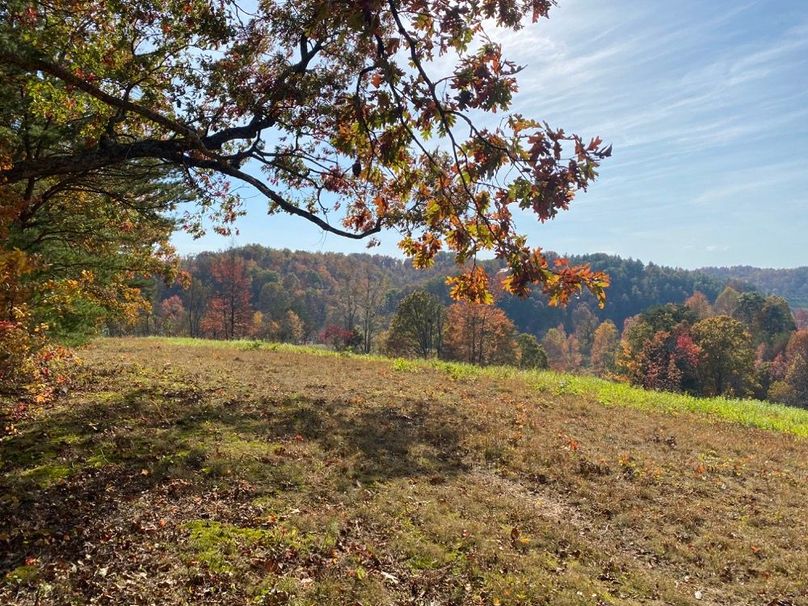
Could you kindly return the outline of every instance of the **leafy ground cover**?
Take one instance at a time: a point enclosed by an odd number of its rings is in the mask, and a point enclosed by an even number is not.
[[[799,605],[808,602],[808,413],[761,403],[703,400],[640,391],[587,378],[330,354],[305,348],[147,339],[98,340],[82,353],[85,364],[79,386],[62,404],[18,425],[18,432],[0,443],[0,604],[553,604],[742,604]]]

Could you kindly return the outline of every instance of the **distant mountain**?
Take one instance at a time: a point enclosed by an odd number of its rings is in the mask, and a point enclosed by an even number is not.
[[[772,294],[780,296],[786,299],[792,307],[801,308],[808,308],[808,267],[801,267],[790,269],[780,269],[760,268],[748,266],[735,266],[731,267],[708,267],[696,270],[720,281],[729,283],[738,282],[749,285],[766,294]]]

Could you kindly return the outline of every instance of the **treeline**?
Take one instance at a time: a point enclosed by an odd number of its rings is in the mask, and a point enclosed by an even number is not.
[[[417,287],[425,288],[448,300],[444,277],[457,268],[448,256],[441,257],[430,270],[416,270],[406,261],[378,255],[295,252],[271,249],[255,245],[217,253],[202,253],[183,261],[181,279],[168,287],[157,279],[143,288],[152,302],[133,328],[137,334],[159,334],[214,338],[235,338],[252,337],[298,342],[317,342],[333,335],[339,329],[351,331],[364,325],[364,350],[371,351],[378,327],[391,317],[401,299]],[[132,327],[110,326],[113,332],[130,331]]]
[[[794,404],[806,404],[808,391],[799,385],[808,351],[803,354],[794,314],[783,298],[762,295],[735,281],[732,287],[703,274],[604,255],[571,257],[572,263],[588,263],[596,270],[608,272],[612,281],[606,307],[602,310],[587,293],[564,308],[551,307],[540,292],[521,300],[497,289],[493,307],[451,302],[444,277],[455,269],[450,257],[440,257],[430,270],[414,270],[409,263],[385,256],[295,252],[250,246],[217,253],[204,253],[184,260],[182,282],[168,287],[157,281],[145,286],[153,303],[134,327],[110,326],[111,332],[176,335],[222,339],[252,338],[299,343],[323,343],[335,348],[404,356],[432,356],[481,364],[514,364],[524,367],[550,367],[559,371],[587,372],[628,381],[647,387],[699,394],[765,397]],[[499,267],[493,262],[483,263],[494,283]]]
[[[167,287],[156,281],[147,288],[153,307],[142,317],[138,330],[145,333],[166,331],[163,320],[177,315],[160,308],[164,300],[176,295],[185,308],[185,327],[173,326],[166,329],[196,336],[209,336],[215,324],[209,316],[206,329],[201,325],[209,302],[220,305],[225,282],[246,282],[248,308],[263,313],[262,322],[283,324],[289,310],[302,322],[303,339],[312,341],[329,325],[346,324],[355,314],[355,299],[363,281],[384,286],[380,313],[389,320],[401,300],[413,290],[421,289],[436,295],[445,305],[451,302],[445,276],[458,271],[450,255],[438,255],[434,266],[426,270],[417,270],[407,261],[379,255],[295,252],[252,245],[217,253],[206,252],[184,260],[183,267],[187,275],[187,290],[177,284]],[[551,307],[543,294],[536,292],[526,299],[504,295],[497,302],[520,331],[540,335],[560,324],[572,332],[583,316],[594,315],[599,322],[609,319],[619,326],[627,319],[651,306],[670,302],[681,303],[696,290],[714,298],[723,289],[724,283],[695,272],[675,269],[602,254],[569,257],[572,264],[590,264],[594,270],[607,272],[611,279],[606,308],[600,310],[593,296],[586,293],[566,307]],[[237,335],[248,329],[247,312],[243,310],[229,322]],[[492,276],[501,268],[496,262],[481,263]],[[234,257],[242,259],[230,262],[223,260]]]
[[[764,296],[756,292],[739,292],[728,285],[713,302],[698,291],[681,305],[669,304],[652,308],[626,321],[619,343],[612,341],[606,356],[608,363],[597,369],[600,373],[626,379],[645,388],[684,392],[699,395],[726,395],[767,399],[800,406],[808,406],[808,329],[798,329],[786,299],[776,296]]]
[[[808,329],[797,329],[791,310],[784,298],[773,296],[765,297],[756,292],[739,292],[727,286],[713,301],[697,290],[682,304],[669,303],[652,307],[625,321],[621,332],[610,318],[599,323],[593,315],[577,313],[574,331],[568,334],[563,325],[547,330],[539,342],[533,334],[518,334],[512,320],[498,307],[455,302],[447,308],[433,295],[418,290],[404,300],[394,316],[385,344],[387,354],[401,355],[434,356],[480,364],[516,364],[524,368],[549,368],[565,372],[588,372],[607,378],[631,382],[644,388],[712,396],[757,397],[799,406],[808,406]]]

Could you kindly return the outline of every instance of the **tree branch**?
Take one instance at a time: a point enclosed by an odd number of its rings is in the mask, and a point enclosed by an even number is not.
[[[28,71],[41,71],[51,75],[85,92],[106,104],[124,111],[130,111],[166,128],[173,132],[186,136],[200,144],[198,133],[187,126],[166,117],[156,112],[125,99],[121,99],[107,93],[64,68],[37,57],[27,56],[22,53],[12,53],[0,49],[0,59],[8,63]]]

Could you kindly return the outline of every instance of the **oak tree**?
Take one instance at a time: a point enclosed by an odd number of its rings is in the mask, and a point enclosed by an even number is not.
[[[126,0],[100,3],[88,0],[10,0],[0,6],[0,197],[2,213],[18,230],[52,194],[80,190],[96,196],[102,208],[130,209],[135,223],[174,209],[177,199],[131,195],[129,182],[160,187],[182,185],[182,196],[196,205],[183,219],[184,228],[200,233],[207,212],[224,232],[241,211],[235,185],[247,185],[267,198],[270,213],[286,212],[346,238],[372,240],[384,229],[401,232],[400,248],[419,266],[428,266],[440,250],[452,251],[465,271],[451,280],[453,295],[480,302],[489,300],[487,276],[472,263],[479,251],[490,251],[508,267],[507,290],[523,296],[537,283],[559,304],[586,286],[602,300],[607,281],[603,274],[549,260],[515,228],[514,215],[527,210],[544,223],[569,206],[576,192],[593,182],[599,162],[612,152],[598,137],[588,140],[537,120],[509,113],[520,69],[484,31],[489,24],[508,31],[548,16],[553,0],[510,0],[490,1],[396,0],[260,2],[248,10],[233,0],[189,0],[161,3]],[[448,73],[439,73],[436,61],[452,64]],[[496,122],[484,118],[495,112],[502,117]]]

